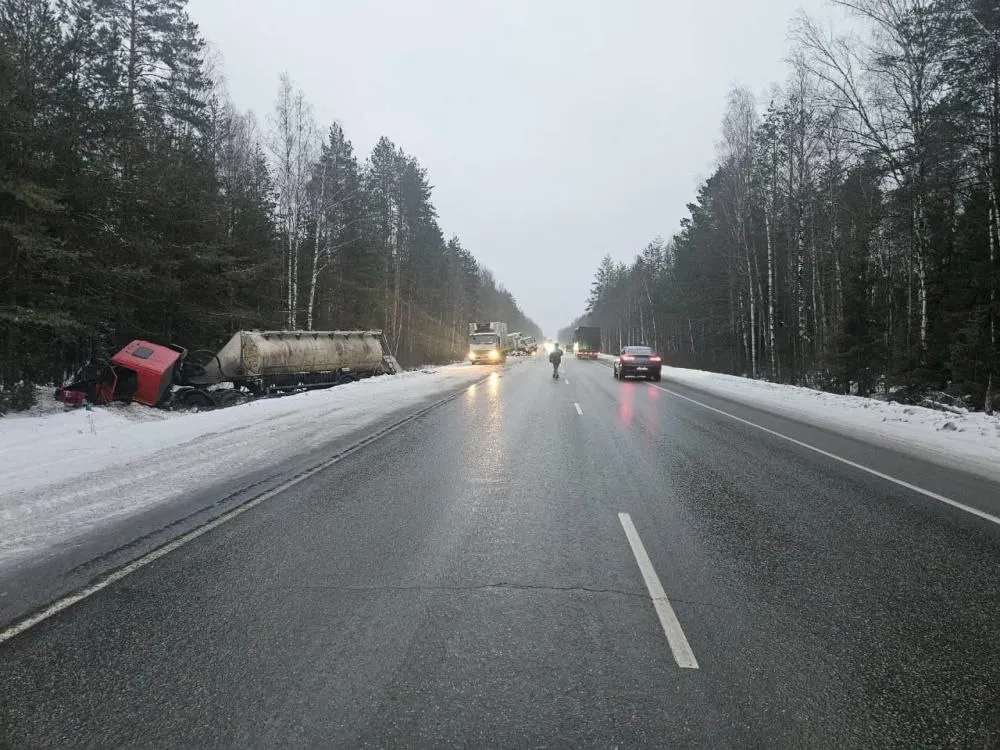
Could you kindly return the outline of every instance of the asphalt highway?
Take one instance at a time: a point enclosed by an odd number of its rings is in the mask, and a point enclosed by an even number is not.
[[[508,366],[453,399],[0,644],[0,747],[239,747],[668,747],[745,748],[1000,747],[1000,525],[919,491],[928,490],[989,514],[1000,512],[1000,486],[671,384],[616,381],[604,363],[568,360],[557,382],[542,359]]]

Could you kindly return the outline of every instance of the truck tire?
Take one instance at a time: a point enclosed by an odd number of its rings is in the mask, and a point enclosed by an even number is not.
[[[209,392],[196,388],[189,387],[179,390],[175,395],[175,402],[180,408],[189,409],[207,410],[215,407],[216,403],[212,396]]]

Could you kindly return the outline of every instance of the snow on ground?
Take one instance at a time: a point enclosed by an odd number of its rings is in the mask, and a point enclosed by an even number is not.
[[[669,388],[669,381],[705,391],[775,414],[920,457],[940,465],[961,469],[995,480],[1000,480],[1000,418],[973,412],[958,414],[874,399],[828,393],[810,389],[733,376],[688,369],[663,367],[664,386]],[[614,360],[610,355],[602,355],[602,359]]]
[[[396,410],[416,406],[428,398],[472,383],[487,375],[490,369],[462,364],[378,377],[342,386],[200,413],[162,411],[134,404],[70,410],[55,404],[51,391],[40,395],[40,404],[24,414],[0,417],[0,566],[54,547],[95,529],[208,486],[281,463],[385,417]]]

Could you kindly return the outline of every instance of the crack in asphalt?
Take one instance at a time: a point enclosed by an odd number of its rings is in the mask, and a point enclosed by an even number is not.
[[[473,585],[429,585],[425,584],[409,585],[346,585],[301,584],[285,587],[285,590],[321,590],[353,592],[477,592],[500,589],[507,589],[517,591],[542,591],[599,594],[605,594],[651,600],[648,591],[640,591],[582,586],[560,586],[540,584],[526,584],[510,582],[496,582]],[[726,610],[716,603],[670,597],[670,603]],[[129,587],[121,587],[121,591],[147,596],[155,592],[145,591],[140,587]]]
[[[503,589],[531,591],[574,592],[581,593],[604,594],[643,598],[649,599],[647,592],[630,591],[610,588],[601,588],[581,586],[559,586],[535,584],[524,584],[509,582],[498,582],[476,585],[420,585],[398,586],[387,585],[377,586],[298,585],[292,588],[307,589],[321,589],[347,591],[456,591],[470,592]]]

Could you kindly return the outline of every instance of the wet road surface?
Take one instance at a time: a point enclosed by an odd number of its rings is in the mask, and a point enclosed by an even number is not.
[[[669,383],[617,382],[603,363],[568,361],[558,382],[541,360],[511,366],[440,407],[0,645],[0,747],[964,747],[983,748],[1000,736],[1000,526],[709,409],[713,407],[881,470],[993,513],[999,487],[728,403]]]

